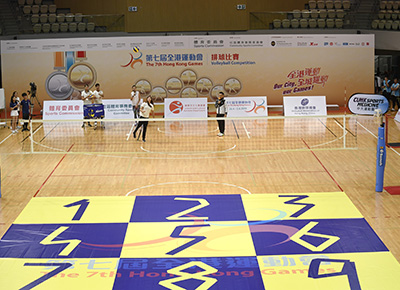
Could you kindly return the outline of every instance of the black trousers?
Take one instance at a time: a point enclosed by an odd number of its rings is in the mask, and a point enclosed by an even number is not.
[[[138,105],[135,109],[135,106],[133,106],[133,108],[134,118],[137,119],[139,115],[140,110]]]
[[[396,103],[397,105],[397,109],[400,109],[400,97],[393,96],[393,108],[395,108]]]
[[[22,116],[23,114],[23,119],[26,120],[30,119],[29,118],[29,112],[27,113],[23,113]],[[24,122],[23,127],[25,129],[27,129],[28,123],[29,122]]]
[[[220,133],[224,134],[225,128],[225,120],[217,120]],[[225,117],[225,115],[223,114],[217,114],[216,117]]]
[[[135,135],[138,130],[141,126],[143,126],[142,139],[143,140],[147,139],[146,138],[146,134],[148,123],[147,118],[140,116],[140,119],[146,119],[142,121],[139,121],[133,133]]]

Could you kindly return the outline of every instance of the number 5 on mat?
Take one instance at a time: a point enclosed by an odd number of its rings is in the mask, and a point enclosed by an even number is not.
[[[193,240],[165,254],[170,255],[174,255],[196,244],[207,238],[204,236],[186,236],[180,235],[184,228],[189,228],[202,227],[211,226],[208,224],[204,224],[202,225],[196,225],[180,226],[176,227],[172,234],[171,233],[170,237],[175,238],[189,238],[193,239]]]

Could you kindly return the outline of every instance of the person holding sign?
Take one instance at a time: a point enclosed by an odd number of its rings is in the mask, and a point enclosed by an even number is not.
[[[89,105],[92,104],[92,100],[94,96],[93,94],[94,93],[90,91],[89,88],[88,84],[85,84],[84,87],[84,91],[81,92],[81,99],[82,99],[84,103],[84,107]],[[83,129],[85,126],[85,124],[86,122],[83,122],[82,127]],[[88,123],[87,121],[89,127],[93,127],[92,126],[89,121]]]
[[[219,92],[218,97],[215,104],[216,112],[216,117],[226,117],[227,115],[227,108],[226,103],[224,98],[225,96],[223,92]],[[219,132],[217,136],[221,137],[224,136],[225,126],[225,120],[221,119],[222,120],[217,120],[220,133]]]
[[[95,91],[93,93],[93,103],[96,104],[102,104],[102,99],[104,98],[104,94],[102,90],[100,89],[100,85],[101,84],[97,83],[95,85]]]
[[[95,84],[95,89],[93,93],[93,98],[92,102],[95,104],[102,105],[102,99],[104,98],[104,94],[102,90],[100,88],[100,84],[98,83]],[[95,124],[95,130],[97,127],[97,121],[95,121],[94,126]],[[103,114],[104,116],[104,111]]]
[[[151,96],[149,96],[146,98],[146,102],[142,103],[142,105],[140,107],[140,119],[147,119],[149,118],[150,112],[154,111],[154,104]],[[139,121],[133,133],[133,137],[136,138],[136,133],[141,126],[143,126],[143,130],[142,137],[143,142],[146,142],[146,134],[148,123],[148,121],[146,120],[142,120],[144,121]]]

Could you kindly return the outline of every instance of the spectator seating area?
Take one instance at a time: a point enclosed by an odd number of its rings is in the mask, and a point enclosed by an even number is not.
[[[88,22],[81,13],[63,13],[57,8],[55,4],[44,4],[42,0],[18,0],[18,4],[24,15],[30,19],[34,33],[48,33],[52,32],[56,33],[61,32],[93,32],[95,29],[95,24],[92,22]]]
[[[286,19],[274,19],[272,25],[273,29],[286,28],[326,28],[343,28],[346,13],[351,7],[349,0],[334,0],[336,1],[328,0],[311,0],[304,6],[308,9],[300,10],[294,10],[288,14]]]
[[[400,5],[400,1],[380,1],[379,11],[377,17],[372,21],[371,26],[372,29],[389,30],[400,30],[400,10],[399,12]]]

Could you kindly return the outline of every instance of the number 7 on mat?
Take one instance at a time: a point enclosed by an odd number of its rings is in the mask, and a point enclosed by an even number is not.
[[[29,290],[37,286],[42,283],[61,272],[68,268],[72,266],[72,264],[70,263],[25,263],[24,266],[47,266],[45,267],[53,266],[57,267],[57,268],[41,277],[21,288],[18,290]]]

